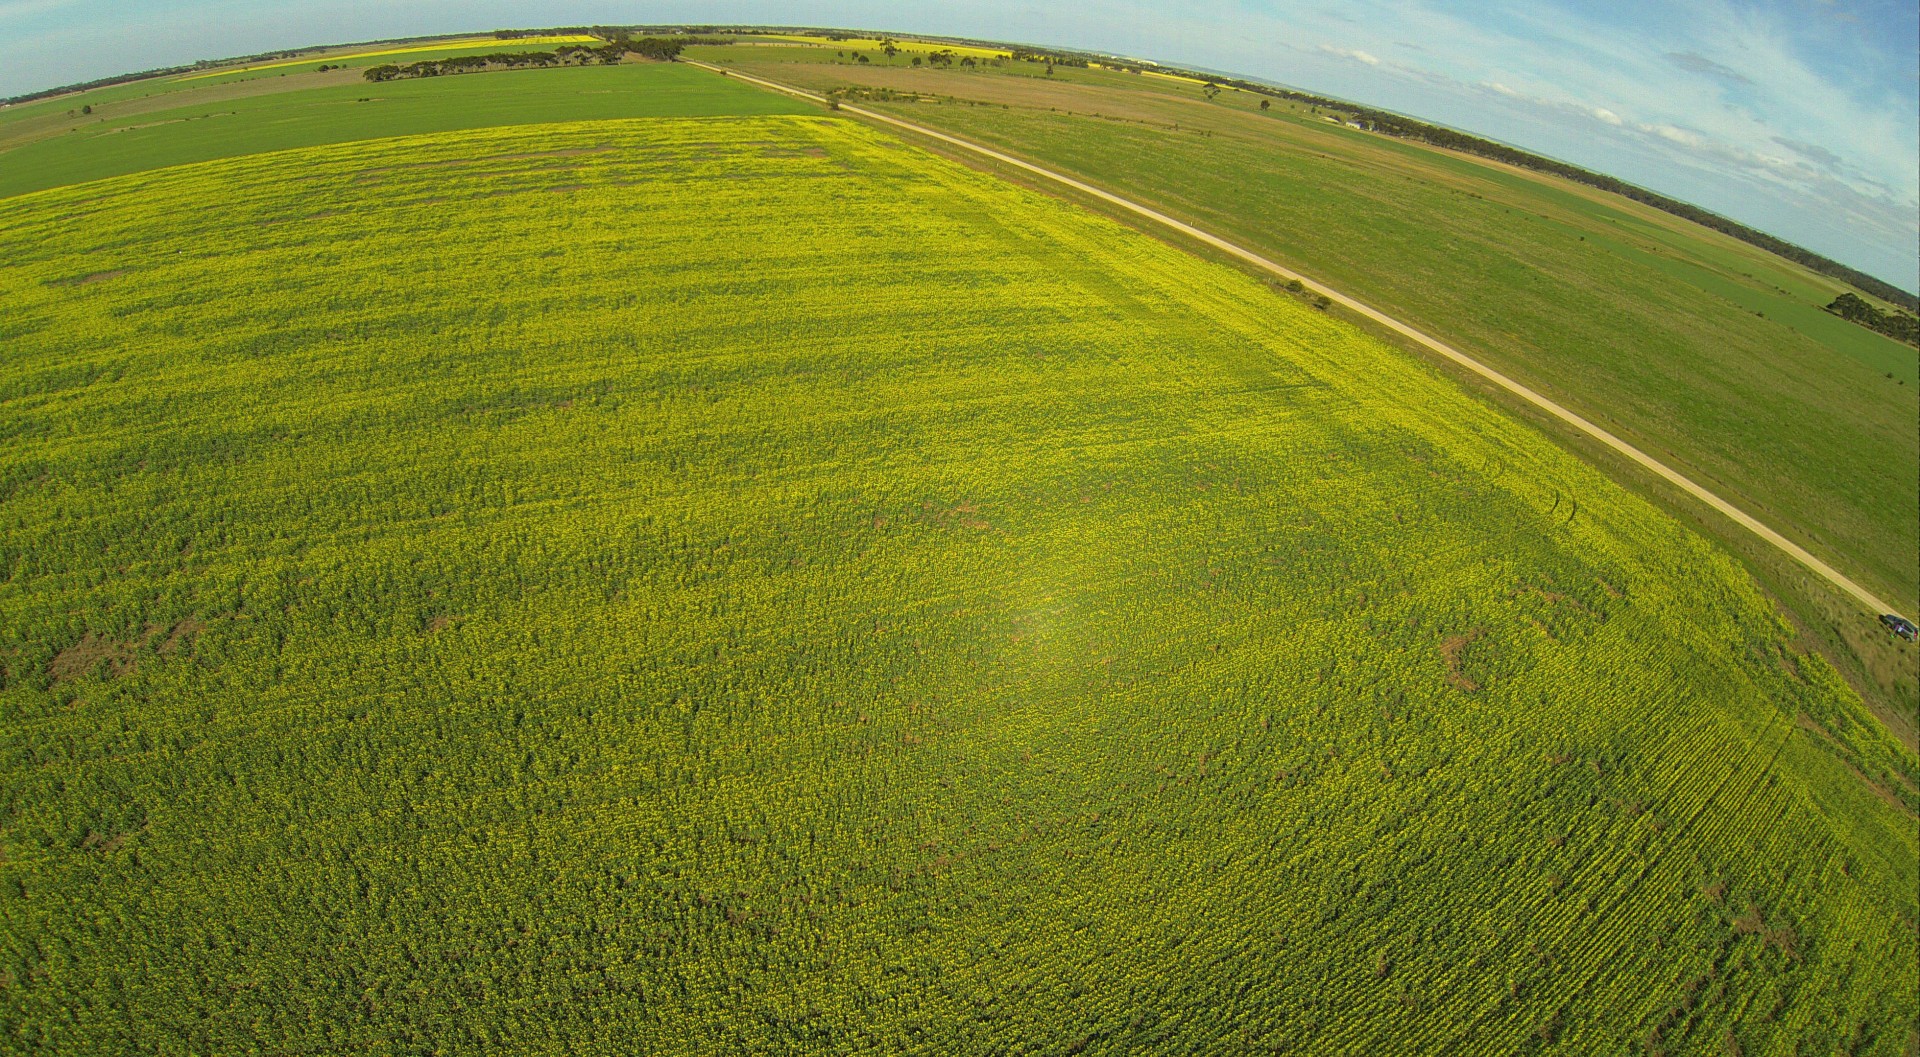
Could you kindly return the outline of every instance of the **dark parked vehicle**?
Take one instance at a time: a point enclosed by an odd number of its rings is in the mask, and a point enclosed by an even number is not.
[[[1916,640],[1917,631],[1915,625],[1905,618],[1892,614],[1885,614],[1880,617],[1880,622],[1895,634],[1911,642]]]

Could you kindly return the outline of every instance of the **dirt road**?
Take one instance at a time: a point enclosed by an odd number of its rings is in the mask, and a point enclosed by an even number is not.
[[[1299,281],[1307,289],[1400,334],[1471,371],[1550,414],[1651,471],[1768,542],[1853,597],[1877,615],[1896,612],[1893,607],[1790,540],[1723,499],[1601,427],[1513,379],[1429,335],[1255,253],[1167,215],[1074,178],[975,143],[878,112],[841,103],[839,111],[910,131],[1056,182],[1136,214],[1235,257],[1283,279]],[[692,65],[825,106],[830,101],[818,94],[703,63],[688,61]]]

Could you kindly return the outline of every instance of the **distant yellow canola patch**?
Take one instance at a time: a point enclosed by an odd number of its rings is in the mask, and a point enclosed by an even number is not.
[[[988,58],[1004,57],[1010,54],[1007,50],[986,48],[897,37],[891,39],[904,51],[950,51],[957,55]],[[834,41],[825,38],[783,34],[755,34],[756,39],[776,40],[809,44],[820,47],[832,47],[837,49],[878,50],[885,42],[877,38],[852,38]]]
[[[806,44],[818,47],[833,47],[844,50],[878,50],[885,42],[877,38],[853,38],[837,41],[830,41],[823,38],[789,34],[755,34],[752,39]],[[947,44],[910,38],[891,38],[904,51],[928,51],[949,50],[958,55],[986,58],[1005,58],[1011,55],[1011,50]],[[1205,80],[1146,69],[1142,71],[1147,75],[1169,80],[1200,85],[1211,83]],[[1092,62],[1094,68],[1117,69],[1115,64]]]
[[[1202,79],[1178,75],[1148,69],[1143,71],[1143,75],[1169,80],[1199,85],[1213,83]]]
[[[551,45],[593,43],[599,39],[586,35],[553,35],[504,40],[492,37],[462,39],[400,48],[360,51],[338,54],[309,56],[305,58],[216,70],[182,76],[179,80],[192,80],[342,59],[358,58],[503,45]]]

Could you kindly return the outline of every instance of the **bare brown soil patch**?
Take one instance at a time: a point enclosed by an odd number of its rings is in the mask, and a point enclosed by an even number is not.
[[[951,513],[962,527],[975,530],[983,530],[990,527],[987,522],[977,517],[978,507],[971,503],[963,503],[956,506]]]
[[[164,656],[171,656],[191,646],[193,641],[204,628],[203,624],[192,618],[185,618],[174,625],[168,632],[166,637],[158,647],[158,652]],[[149,628],[149,636],[153,634],[154,629]]]
[[[343,215],[343,210],[324,210],[297,217],[288,217],[271,220],[263,221],[261,226],[271,226],[305,220],[318,220]]]
[[[85,274],[68,278],[49,281],[47,285],[53,286],[74,287],[84,286],[112,279],[126,274],[127,269],[116,269]]]
[[[106,666],[106,678],[120,678],[132,673],[139,667],[141,651],[151,645],[160,657],[171,657],[189,649],[205,625],[192,618],[185,618],[170,626],[150,624],[136,640],[118,641],[87,632],[77,643],[57,653],[48,665],[48,673],[56,683],[74,680],[97,670],[103,662]]]
[[[48,665],[48,672],[56,683],[76,679],[92,671],[103,662],[107,664],[112,677],[117,678],[130,672],[136,667],[135,644],[123,643],[100,637],[88,631],[79,642],[57,653]]]
[[[987,530],[993,526],[981,517],[978,505],[970,501],[962,501],[949,508],[943,508],[932,502],[922,502],[916,516],[920,522],[942,529],[961,528],[976,530]],[[886,521],[885,517],[876,517],[875,528],[885,527]]]
[[[1463,673],[1462,666],[1462,655],[1467,646],[1485,635],[1485,629],[1477,628],[1465,633],[1447,638],[1440,644],[1440,652],[1448,671],[1447,679],[1452,685],[1466,692],[1476,692],[1482,689],[1481,685]]]
[[[378,167],[362,170],[352,176],[352,182],[364,183],[377,181],[388,173],[413,170],[450,168],[499,162],[574,157],[612,152],[618,149],[610,143],[594,147],[559,149],[550,151],[513,153]]]
[[[1800,667],[1798,655],[1790,648],[1782,648],[1779,652],[1779,666],[1792,682],[1804,685],[1806,681],[1805,675]]]
[[[122,847],[133,834],[129,833],[121,833],[109,836],[90,830],[81,845],[83,849],[96,851],[101,854],[110,854]]]

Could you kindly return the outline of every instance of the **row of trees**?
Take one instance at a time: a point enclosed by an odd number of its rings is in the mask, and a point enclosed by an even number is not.
[[[631,37],[623,33],[616,32],[604,38],[610,42],[602,51],[617,49],[623,53],[657,61],[673,61],[685,47],[705,45],[709,46],[724,44],[724,40],[696,35],[656,36]]]
[[[975,68],[983,64],[998,66],[1004,64],[1005,57],[997,57],[985,60],[978,60],[971,56],[962,56],[948,47],[923,55],[913,55],[909,63],[916,68],[923,66],[950,69],[956,66],[963,68]],[[880,51],[889,60],[901,54],[903,49],[892,39],[882,39]],[[870,63],[870,59],[864,52],[840,50],[836,52],[836,57],[863,64]]]
[[[378,83],[392,80],[484,71],[490,69],[540,68],[566,65],[617,64],[630,54],[654,61],[673,61],[685,46],[698,43],[714,43],[697,38],[618,37],[599,47],[568,45],[549,52],[493,53],[421,61],[404,65],[386,64],[369,67],[362,75],[369,81]]]
[[[579,54],[590,49],[570,48],[555,52],[502,53],[420,61],[403,65],[385,64],[369,67],[363,73],[364,79],[377,83],[395,80],[475,72],[496,68],[516,69],[550,67],[560,65],[585,65],[595,60],[596,56]],[[619,56],[610,58],[596,57],[604,64],[619,62]]]
[[[1070,53],[1039,50],[1016,49],[1012,53],[1012,58],[1018,61],[1079,68],[1087,68],[1090,63],[1087,57]]]
[[[538,29],[501,29],[493,31],[493,36],[500,40],[514,40],[546,36],[574,36],[589,35],[605,39],[609,39],[621,32],[601,27],[557,27]]]
[[[957,64],[964,68],[972,68],[978,65],[977,61],[969,56],[958,56],[950,50],[940,50],[924,57],[916,56],[912,59],[912,65],[917,67],[923,64],[932,67],[951,68]]]
[[[1907,344],[1920,346],[1920,317],[1901,312],[1882,312],[1865,300],[1850,292],[1844,292],[1826,307],[1827,311]]]

